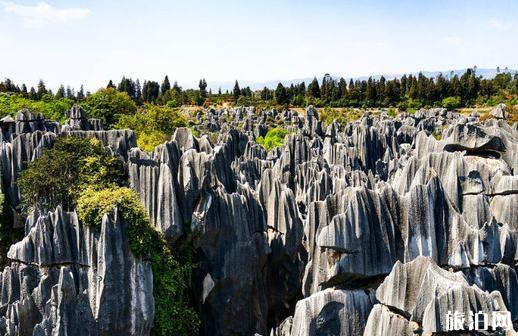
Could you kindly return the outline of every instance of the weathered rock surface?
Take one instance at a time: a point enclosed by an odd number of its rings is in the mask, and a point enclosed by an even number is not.
[[[366,321],[374,303],[374,296],[373,292],[361,290],[340,290],[326,289],[300,301],[297,303],[292,323],[291,335],[295,336],[312,335],[335,335],[339,336],[356,335],[360,335],[365,327]]]
[[[134,257],[129,248],[126,223],[121,220],[116,209],[111,216],[104,217],[99,230],[90,229],[79,222],[75,212],[65,212],[60,207],[47,215],[29,219],[28,231],[22,241],[11,246],[8,256],[12,261],[11,266],[6,267],[0,275],[0,303],[2,307],[0,330],[3,335],[96,335],[116,334],[144,335],[149,333],[153,324],[154,312],[153,283],[150,262]]]
[[[87,120],[80,108],[74,107],[66,124],[61,126],[29,111],[21,111],[15,120],[1,120],[0,159],[3,185],[14,208],[19,202],[16,180],[22,170],[59,136],[68,135],[99,138],[126,162],[130,188],[136,190],[154,225],[161,230],[172,245],[190,244],[194,249],[196,268],[193,275],[192,294],[201,319],[203,335],[420,335],[445,332],[447,311],[508,311],[518,323],[518,282],[515,269],[518,261],[518,130],[506,124],[505,107],[497,106],[491,119],[481,123],[477,114],[467,117],[442,109],[423,110],[390,118],[384,113],[364,116],[343,126],[336,121],[324,126],[311,106],[301,118],[295,111],[259,110],[244,107],[204,111],[196,130],[213,134],[197,138],[189,128],[178,128],[170,140],[148,153],[138,149],[132,131],[103,131],[99,121]],[[0,329],[7,334],[59,335],[73,327],[80,336],[101,333],[147,335],[153,318],[149,264],[134,258],[123,248],[115,254],[108,246],[124,246],[124,232],[111,232],[105,224],[98,236],[78,223],[74,213],[56,212],[48,216],[28,219],[25,238],[11,247],[8,256],[13,263],[2,272]],[[282,147],[267,151],[255,141],[274,126],[290,131]],[[122,280],[132,279],[129,291],[120,294],[127,304],[115,306],[115,293]],[[105,219],[111,223],[118,216]]]

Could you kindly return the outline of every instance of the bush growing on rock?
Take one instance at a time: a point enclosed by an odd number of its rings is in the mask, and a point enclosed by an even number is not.
[[[134,130],[137,137],[137,143],[140,148],[149,151],[153,151],[154,147],[166,141],[174,132],[179,127],[183,127],[187,126],[187,119],[181,113],[179,109],[166,106],[162,106],[146,104],[139,113],[121,116],[116,126],[118,128],[125,128]]]
[[[73,106],[73,101],[68,98],[57,98],[49,94],[44,95],[41,100],[32,100],[24,97],[18,94],[10,94],[0,93],[0,116],[10,115],[14,117],[14,116],[19,110],[26,109],[33,111],[37,111],[43,114],[48,119],[62,121],[66,120],[66,112]]]
[[[199,321],[195,312],[189,306],[189,299],[187,293],[191,279],[192,265],[190,254],[183,251],[183,255],[174,257],[162,234],[152,227],[149,219],[135,192],[129,188],[121,187],[113,187],[99,190],[86,189],[79,198],[77,210],[79,218],[84,224],[95,227],[101,223],[103,215],[112,213],[113,208],[117,207],[123,218],[128,224],[128,235],[130,247],[134,255],[144,258],[151,258],[153,273],[153,287],[155,303],[155,317],[152,335],[164,336],[169,335],[191,335],[197,332],[199,325]],[[177,259],[182,259],[180,263]]]
[[[278,147],[280,147],[284,144],[284,140],[286,136],[289,132],[281,128],[272,128],[274,129],[270,129],[264,137],[260,136],[256,139],[257,143],[261,144],[264,148],[268,150],[268,151]]]
[[[49,210],[61,205],[68,210],[73,208],[80,193],[86,186],[94,186],[101,188],[110,185],[118,185],[125,181],[121,161],[110,153],[98,139],[83,139],[71,136],[65,136],[57,139],[51,148],[44,149],[42,156],[28,165],[27,169],[22,172],[17,182],[20,189],[21,201],[21,207],[24,213],[36,208],[43,210]]]

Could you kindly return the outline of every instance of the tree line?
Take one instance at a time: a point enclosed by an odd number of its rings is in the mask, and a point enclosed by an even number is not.
[[[341,78],[337,79],[327,74],[319,81],[316,77],[308,84],[302,82],[285,86],[280,82],[275,89],[265,87],[261,90],[251,90],[249,86],[241,88],[236,79],[233,90],[222,92],[220,88],[216,94],[207,89],[208,85],[205,79],[199,79],[198,89],[183,89],[175,80],[172,85],[167,75],[161,83],[151,80],[142,82],[124,77],[116,85],[111,79],[105,87],[126,94],[138,106],[148,103],[176,107],[184,105],[216,105],[226,102],[239,105],[279,105],[301,107],[311,104],[320,107],[382,107],[417,108],[425,106],[443,106],[451,108],[466,106],[497,103],[503,101],[518,105],[518,74],[507,71],[497,73],[495,77],[490,79],[477,75],[476,68],[466,70],[461,76],[452,73],[446,76],[442,74],[429,78],[421,73],[417,75],[404,75],[399,78],[388,79],[384,77],[359,80]],[[0,92],[15,93],[32,100],[40,100],[50,95],[56,98],[66,98],[76,101],[81,101],[91,95],[81,86],[77,93],[73,88],[61,86],[55,94],[46,88],[44,82],[40,81],[36,88],[27,89],[25,84],[18,86],[9,79],[5,79],[0,85]]]

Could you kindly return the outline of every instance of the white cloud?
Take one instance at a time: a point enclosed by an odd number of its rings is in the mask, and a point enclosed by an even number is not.
[[[513,29],[514,28],[514,24],[515,23],[503,20],[494,18],[488,21],[487,22],[487,26],[495,30],[505,32],[503,31],[508,31]]]
[[[443,44],[451,46],[456,46],[461,44],[464,42],[463,39],[458,36],[446,36],[440,40],[442,43]]]
[[[45,2],[41,2],[35,5],[22,5],[11,2],[0,2],[3,6],[4,12],[14,15],[22,19],[24,26],[31,28],[41,28],[50,24],[68,22],[81,19],[88,15],[90,11],[88,9],[80,8],[57,8],[52,6]]]

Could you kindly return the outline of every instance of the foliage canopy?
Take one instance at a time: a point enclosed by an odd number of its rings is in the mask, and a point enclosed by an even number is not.
[[[64,136],[56,139],[52,147],[44,149],[42,156],[28,165],[27,169],[21,172],[17,182],[20,190],[22,210],[26,212],[37,207],[41,210],[50,210],[61,204],[65,209],[73,209],[80,194],[87,186],[95,186],[101,188],[110,185],[122,184],[124,180],[122,162],[109,151],[99,140],[91,138],[83,139],[72,136]]]
[[[182,114],[180,110],[174,107],[145,104],[139,113],[131,115],[125,115],[121,117],[116,125],[117,128],[127,128],[135,131],[137,138],[137,143],[140,148],[149,151],[153,151],[154,147],[166,141],[174,132],[179,127],[183,127],[187,126],[187,120]]]
[[[266,149],[269,151],[275,148],[280,147],[284,144],[284,140],[286,136],[289,132],[287,130],[280,128],[272,128],[274,129],[270,129],[264,137],[261,137],[261,136],[256,139],[257,143],[261,144]]]
[[[126,92],[119,92],[113,88],[107,88],[105,89],[101,89],[95,93],[87,97],[81,104],[90,118],[97,118],[102,120],[103,124],[110,128],[112,128],[120,117],[124,115],[133,115],[137,110],[136,104]]]

